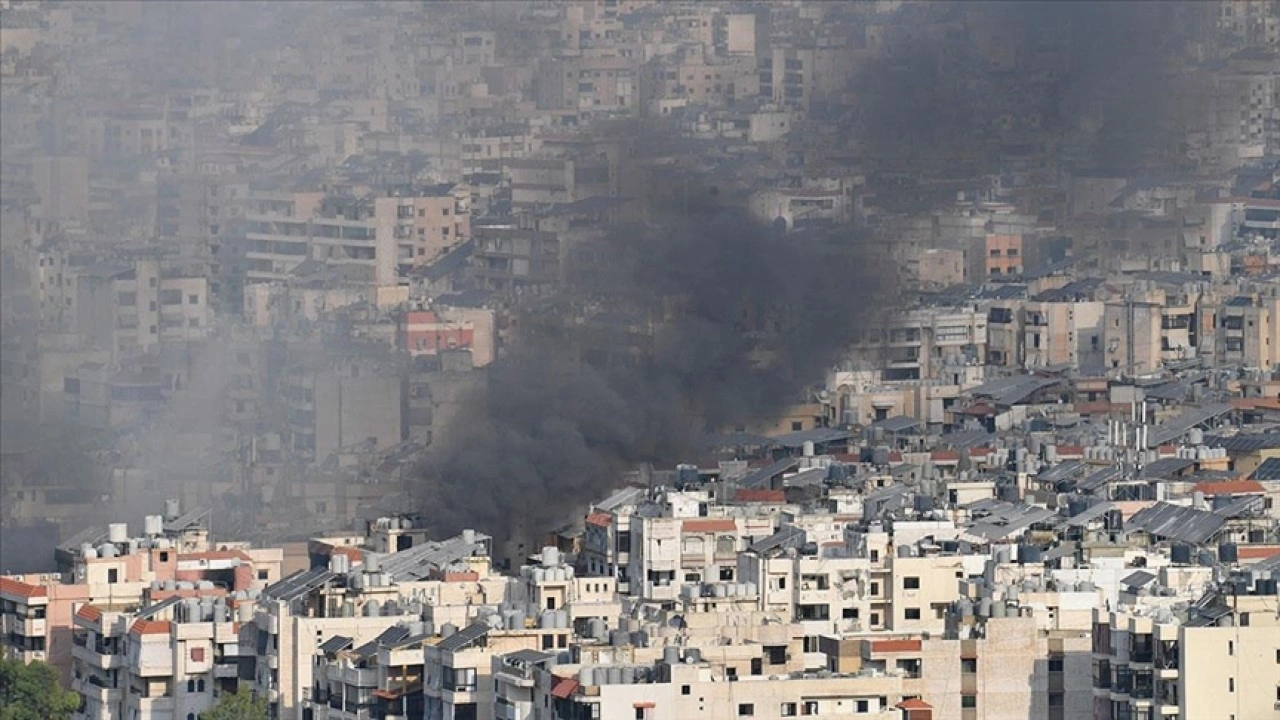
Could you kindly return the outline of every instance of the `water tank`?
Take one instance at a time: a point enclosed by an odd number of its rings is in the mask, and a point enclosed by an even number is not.
[[[464,543],[473,544],[476,542],[476,534],[474,529],[469,528],[462,530],[461,536]]]
[[[387,616],[393,616],[401,614],[399,604],[394,598],[386,601],[386,602],[382,610],[382,615]]]
[[[110,543],[103,543],[99,548],[99,556],[105,558],[114,558],[118,554],[115,546]]]
[[[1236,543],[1223,543],[1219,545],[1218,559],[1221,563],[1236,563],[1238,560],[1238,551]]]
[[[90,543],[83,543],[80,547],[80,552],[83,559],[96,559],[98,555],[96,551]]]
[[[602,640],[607,638],[607,625],[604,619],[600,618],[591,618],[588,623],[590,637],[595,639]]]
[[[1042,553],[1040,547],[1033,545],[1026,544],[1018,546],[1018,560],[1019,564],[1038,564],[1042,563]]]
[[[165,510],[164,520],[169,521],[177,519],[181,514],[181,504],[179,499],[166,499],[164,504]]]
[[[371,552],[365,552],[364,557],[364,571],[368,573],[380,573],[380,557],[378,554]]]
[[[600,686],[608,684],[608,668],[603,666],[593,668],[593,680],[592,685]]]
[[[979,617],[991,617],[993,603],[991,599],[985,597],[980,600],[978,606],[977,613]]]
[[[138,553],[139,547],[139,541],[136,539],[129,539],[126,544],[127,552],[128,555],[134,555]]]
[[[1084,512],[1088,507],[1088,503],[1083,500],[1075,499],[1068,501],[1068,517],[1074,517]]]
[[[908,545],[901,545],[897,547],[897,558],[907,558],[912,557],[912,547]]]
[[[355,616],[355,607],[354,603],[350,601],[342,602],[340,613],[342,617],[349,618]]]
[[[555,627],[555,623],[554,612],[549,610],[541,613],[538,623],[539,628],[550,629]]]
[[[589,667],[584,667],[579,670],[579,676],[578,680],[580,685],[584,686],[589,686],[593,685],[594,677],[594,669]]]
[[[569,614],[567,610],[556,610],[556,627],[562,629],[567,629],[569,626]]]
[[[1192,548],[1188,545],[1179,543],[1175,544],[1171,547],[1170,556],[1171,562],[1176,565],[1187,565],[1191,564]]]
[[[1013,558],[1013,548],[1005,545],[995,547],[995,560],[997,564],[1008,564],[1012,562]]]
[[[201,590],[211,590],[215,587],[213,582],[206,580],[201,580],[196,582],[196,589]]]
[[[562,572],[566,581],[574,579],[575,573],[573,566],[567,565],[562,568]]]
[[[1187,440],[1189,445],[1196,446],[1200,446],[1204,444],[1204,438],[1203,431],[1198,428],[1193,428],[1187,432]]]
[[[734,583],[723,583],[724,593],[726,597],[735,597],[737,594],[737,585]]]
[[[974,606],[972,601],[969,597],[961,596],[957,602],[957,609],[961,617],[972,617],[974,612]]]
[[[685,652],[684,657],[685,663],[694,664],[701,662],[701,651],[697,648],[688,648]]]
[[[375,617],[381,615],[381,604],[378,600],[374,599],[369,601],[363,606],[362,613],[364,617]]]
[[[1076,589],[1081,592],[1096,592],[1096,586],[1091,580],[1082,580],[1077,584]]]
[[[802,452],[804,457],[813,457],[815,453],[815,444],[811,441],[804,441],[802,444]]]
[[[1004,618],[1007,614],[1006,606],[1004,602],[992,602],[990,609],[990,618]]]
[[[446,638],[451,636],[457,632],[457,626],[451,623],[446,623],[441,626],[440,631],[441,636]]]
[[[254,613],[254,607],[252,603],[248,602],[241,602],[236,605],[237,620],[242,624],[246,624],[252,622]]]
[[[630,641],[630,635],[626,630],[620,629],[613,629],[610,634],[610,644],[614,647],[624,647],[628,645]]]
[[[540,567],[535,567],[532,571],[532,579],[535,584],[540,584],[546,581],[547,571]]]
[[[674,665],[680,663],[680,649],[675,646],[667,646],[663,648],[663,662],[669,665]]]
[[[712,592],[712,596],[718,598],[722,598],[727,596],[727,590],[722,584],[718,584],[711,585]]]
[[[553,567],[559,564],[560,558],[560,554],[558,549],[551,546],[547,546],[542,549],[541,562],[544,567]]]

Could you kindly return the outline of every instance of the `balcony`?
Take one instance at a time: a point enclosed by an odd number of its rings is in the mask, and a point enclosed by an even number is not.
[[[112,653],[106,648],[99,645],[95,647],[89,647],[80,643],[75,643],[72,652],[73,658],[79,660],[87,667],[106,670],[124,667],[125,659],[123,655]]]

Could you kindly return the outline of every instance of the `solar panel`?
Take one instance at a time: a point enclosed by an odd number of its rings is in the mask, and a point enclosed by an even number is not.
[[[327,640],[318,647],[319,651],[324,654],[332,654],[350,648],[353,643],[353,639],[345,636],[337,635]]]
[[[479,622],[472,624],[441,640],[436,646],[443,651],[453,652],[465,648],[479,639],[486,636],[491,629],[487,623]]]

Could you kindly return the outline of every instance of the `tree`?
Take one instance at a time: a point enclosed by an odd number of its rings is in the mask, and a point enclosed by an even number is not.
[[[61,687],[57,671],[47,663],[37,661],[28,664],[15,660],[0,660],[0,720],[65,720],[79,708],[80,700],[78,693],[65,690]]]
[[[267,707],[265,700],[255,697],[247,686],[241,685],[235,694],[223,696],[217,705],[200,715],[200,720],[268,720]]]

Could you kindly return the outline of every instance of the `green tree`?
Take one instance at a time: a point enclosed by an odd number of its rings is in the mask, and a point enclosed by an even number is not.
[[[37,661],[28,664],[15,660],[0,660],[0,720],[66,720],[79,707],[80,699],[77,693],[65,690],[61,687],[57,671],[46,663]]]
[[[235,694],[223,696],[219,703],[209,710],[200,715],[200,720],[268,720],[267,707],[265,700],[255,697],[247,686],[241,685]]]

